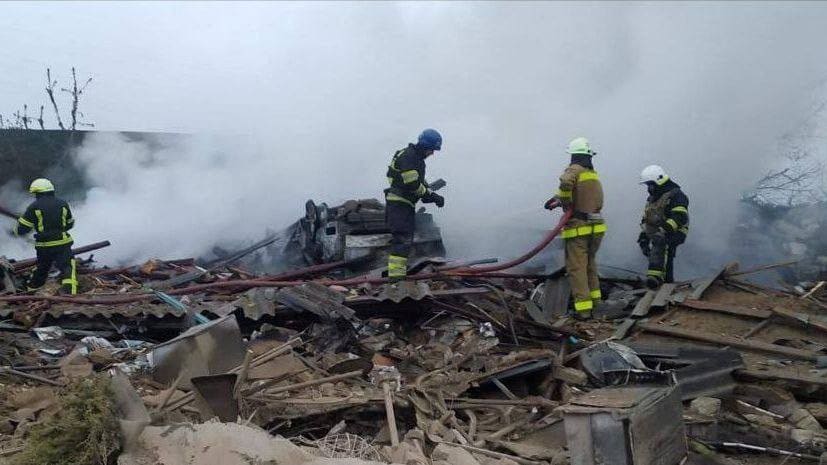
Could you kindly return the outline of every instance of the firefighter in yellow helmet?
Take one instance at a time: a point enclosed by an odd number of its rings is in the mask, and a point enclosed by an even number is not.
[[[597,268],[596,255],[607,227],[601,214],[603,203],[603,191],[598,175],[591,161],[596,154],[591,148],[588,139],[579,136],[569,143],[567,153],[571,156],[570,164],[560,177],[559,189],[556,195],[546,203],[546,208],[552,209],[559,204],[566,210],[571,210],[573,214],[561,233],[565,243],[566,270],[570,283],[573,298],[574,314],[576,318],[583,319],[590,317],[592,311],[602,298]]]
[[[67,202],[55,196],[55,190],[53,184],[47,179],[41,178],[33,181],[28,191],[36,197],[19,219],[14,232],[19,237],[34,231],[37,262],[36,267],[28,283],[27,291],[32,292],[44,285],[53,264],[60,271],[61,293],[72,295],[77,294],[77,285],[76,266],[71,251],[73,240],[68,232],[74,225],[74,219]]]

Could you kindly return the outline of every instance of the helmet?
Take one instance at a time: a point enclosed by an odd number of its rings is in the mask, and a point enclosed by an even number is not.
[[[43,178],[38,178],[33,181],[30,186],[29,192],[33,194],[49,192],[54,192],[54,187],[51,181],[47,179]]]
[[[571,140],[568,146],[567,153],[572,155],[577,154],[581,154],[588,155],[592,156],[598,154],[591,150],[589,141],[584,137],[578,137],[572,140]]]
[[[658,185],[662,185],[668,181],[669,177],[663,168],[657,165],[649,165],[643,169],[640,175],[640,184],[644,184],[648,182],[653,182]]]
[[[425,129],[418,137],[418,145],[423,148],[427,150],[431,150],[438,151],[441,149],[442,137],[439,132],[433,129]]]

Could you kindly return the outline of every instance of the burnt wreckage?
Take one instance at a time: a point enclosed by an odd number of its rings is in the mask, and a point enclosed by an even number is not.
[[[385,217],[385,204],[376,199],[347,200],[341,205],[331,207],[324,203],[317,204],[312,200],[308,200],[305,205],[305,216],[297,222],[285,247],[284,252],[289,261],[295,264],[319,264],[340,261],[361,261],[365,268],[375,268],[383,266],[386,262],[391,236]],[[414,236],[413,257],[444,257],[446,252],[442,240],[440,229],[435,223],[431,214],[420,208],[416,214],[416,230]],[[437,190],[446,184],[442,179],[431,183],[431,189]]]
[[[301,256],[305,264],[320,264],[344,260],[349,261],[363,259],[372,265],[379,266],[387,261],[387,249],[390,243],[391,235],[385,219],[385,204],[375,199],[363,199],[361,200],[350,200],[339,206],[329,207],[325,203],[315,204],[311,199],[306,202],[306,214],[298,223],[285,249],[289,256]],[[416,213],[416,227],[413,252],[415,256],[444,256],[445,252],[439,227],[435,223],[431,214],[424,212],[424,208]]]

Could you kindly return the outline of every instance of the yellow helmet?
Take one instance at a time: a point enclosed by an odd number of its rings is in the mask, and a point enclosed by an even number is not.
[[[29,192],[33,194],[49,192],[54,192],[54,187],[51,181],[47,179],[43,178],[38,178],[33,181],[30,186]]]
[[[591,149],[589,141],[584,137],[578,137],[572,140],[571,140],[568,146],[567,153],[573,155],[573,154],[596,155],[596,153]]]

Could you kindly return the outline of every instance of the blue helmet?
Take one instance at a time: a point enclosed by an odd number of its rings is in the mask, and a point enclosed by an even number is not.
[[[433,129],[424,129],[418,138],[418,145],[423,148],[427,150],[431,150],[438,151],[441,149],[442,141],[442,137],[439,132]]]

